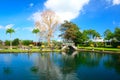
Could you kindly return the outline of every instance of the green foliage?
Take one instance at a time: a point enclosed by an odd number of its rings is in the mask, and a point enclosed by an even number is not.
[[[94,46],[94,42],[92,42],[91,40],[88,42],[88,46],[93,47]]]
[[[112,47],[114,47],[115,48],[120,45],[120,43],[116,40],[114,38],[114,41],[113,39],[111,43]]]
[[[0,40],[0,45],[2,45],[2,40]]]
[[[84,42],[89,40],[89,37],[87,35],[87,30],[84,30],[82,34],[82,38]]]
[[[71,22],[66,21],[61,25],[61,29],[60,29],[62,33],[60,36],[65,39],[67,40],[71,40],[77,45],[78,44],[82,44],[90,39],[93,39],[95,37],[100,37],[100,34],[94,30],[91,29],[87,30],[83,30],[85,31],[81,32],[77,25]]]
[[[23,39],[22,44],[27,46],[31,44],[32,43],[34,42],[31,40],[24,40]]]
[[[108,29],[104,32],[105,40],[109,40],[113,38],[114,36],[114,34]]]
[[[18,46],[19,45],[19,41],[21,41],[17,38],[15,39],[14,39],[12,43],[14,46]]]
[[[96,42],[94,43],[95,47],[104,47],[104,43],[102,42]]]
[[[61,29],[62,34],[60,36],[65,39],[70,40],[72,40],[76,38],[76,34],[79,30],[79,29],[76,24],[75,24],[71,22],[65,21],[61,26],[60,31]]]
[[[6,31],[6,35],[7,33],[11,34],[15,32],[16,31],[12,28],[8,28]]]
[[[119,44],[120,38],[120,28],[116,27],[114,32],[112,32],[108,29],[104,32],[105,40],[110,40],[111,38],[112,42],[111,43],[112,47],[116,48]]]
[[[52,40],[52,43],[55,49],[60,49],[62,44],[62,43],[55,40]]]
[[[10,38],[12,38],[12,36],[11,36],[13,32],[14,34],[15,30],[11,28],[9,28],[6,30],[6,34],[9,33],[10,34]],[[12,49],[12,39],[10,42],[10,49]]]
[[[40,32],[39,29],[33,29],[32,33],[35,34],[39,33]]]
[[[10,41],[8,40],[6,40],[5,43],[6,46],[9,46],[10,45]]]
[[[75,42],[75,45],[80,44],[82,44],[84,41],[84,37],[80,31],[76,33],[76,37],[73,41]]]
[[[116,27],[114,32],[114,36],[119,42],[120,40],[120,28]]]
[[[94,30],[92,29],[88,29],[90,30],[86,30],[83,32],[87,35],[89,39],[93,39],[95,37],[100,37],[100,34]]]
[[[83,41],[81,40],[82,34],[79,29],[77,25],[71,22],[66,21],[61,25],[60,29],[62,33],[60,36],[61,37],[67,40],[72,40],[75,44],[82,43],[79,41]]]

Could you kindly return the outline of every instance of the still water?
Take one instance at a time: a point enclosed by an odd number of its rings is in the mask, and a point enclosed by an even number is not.
[[[1,53],[0,56],[0,80],[120,80],[120,55],[118,54],[106,54],[100,53],[82,52],[64,53],[59,53],[51,52],[49,53],[10,53]]]

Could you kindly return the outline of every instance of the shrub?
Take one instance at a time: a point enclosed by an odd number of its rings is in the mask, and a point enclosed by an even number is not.
[[[34,42],[31,40],[24,40],[23,39],[22,44],[27,46],[31,44],[32,43]]]
[[[9,46],[10,45],[10,41],[8,40],[6,40],[5,43],[6,46]]]
[[[118,45],[120,45],[120,42],[118,42],[114,40],[111,42],[112,47],[117,48]]]
[[[120,48],[120,44],[119,46],[116,47],[119,48]]]
[[[98,47],[104,47],[104,43],[102,42],[98,42],[97,45],[98,43]]]
[[[12,43],[14,46],[18,46],[19,44],[19,39],[17,38],[13,40]]]

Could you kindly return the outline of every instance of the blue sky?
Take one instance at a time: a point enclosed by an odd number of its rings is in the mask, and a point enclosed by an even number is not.
[[[113,31],[116,26],[120,26],[120,0],[81,0],[0,0],[0,40],[5,40],[9,39],[9,34],[6,34],[5,32],[6,28],[13,27],[16,31],[13,35],[13,40],[14,38],[27,39],[34,40],[34,42],[36,38],[35,37],[32,33],[31,31],[34,27],[34,22],[36,19],[36,15],[33,15],[40,12],[41,12],[46,9],[50,9],[56,12],[62,19],[63,20],[67,19],[65,20],[71,21],[75,23],[79,26],[81,30],[88,29],[94,29],[100,33],[102,35],[103,32],[107,29],[109,29]]]

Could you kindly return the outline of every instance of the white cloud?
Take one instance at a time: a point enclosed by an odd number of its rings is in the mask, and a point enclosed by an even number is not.
[[[49,9],[55,12],[60,18],[62,22],[65,20],[71,21],[73,19],[77,18],[80,14],[83,9],[84,6],[89,3],[90,0],[47,0],[44,4],[44,8],[47,9]],[[40,21],[40,16],[41,12],[39,11],[38,11],[34,13],[30,19],[33,19],[35,21]]]
[[[9,24],[5,26],[5,29],[11,28],[15,25],[13,24]]]
[[[113,5],[119,5],[120,4],[120,0],[114,0],[112,1]]]
[[[112,7],[116,5],[120,5],[120,0],[106,0],[106,2],[108,6],[105,7],[106,9]]]
[[[22,29],[22,30],[26,30],[31,31],[35,28],[33,27],[25,27],[23,28]]]
[[[41,17],[41,12],[39,11],[37,12],[35,12],[32,16],[32,17],[29,18],[32,19],[35,21],[40,21]]]
[[[69,21],[73,19],[77,18],[83,9],[84,6],[89,3],[89,0],[47,0],[44,4],[47,10],[48,9],[55,11],[58,16],[63,20],[68,20]]]
[[[9,24],[5,26],[0,25],[0,29],[6,29],[11,28],[15,25],[13,24]]]
[[[30,3],[29,6],[32,7],[35,5],[32,3]]]
[[[0,25],[0,29],[3,29],[4,27]]]

